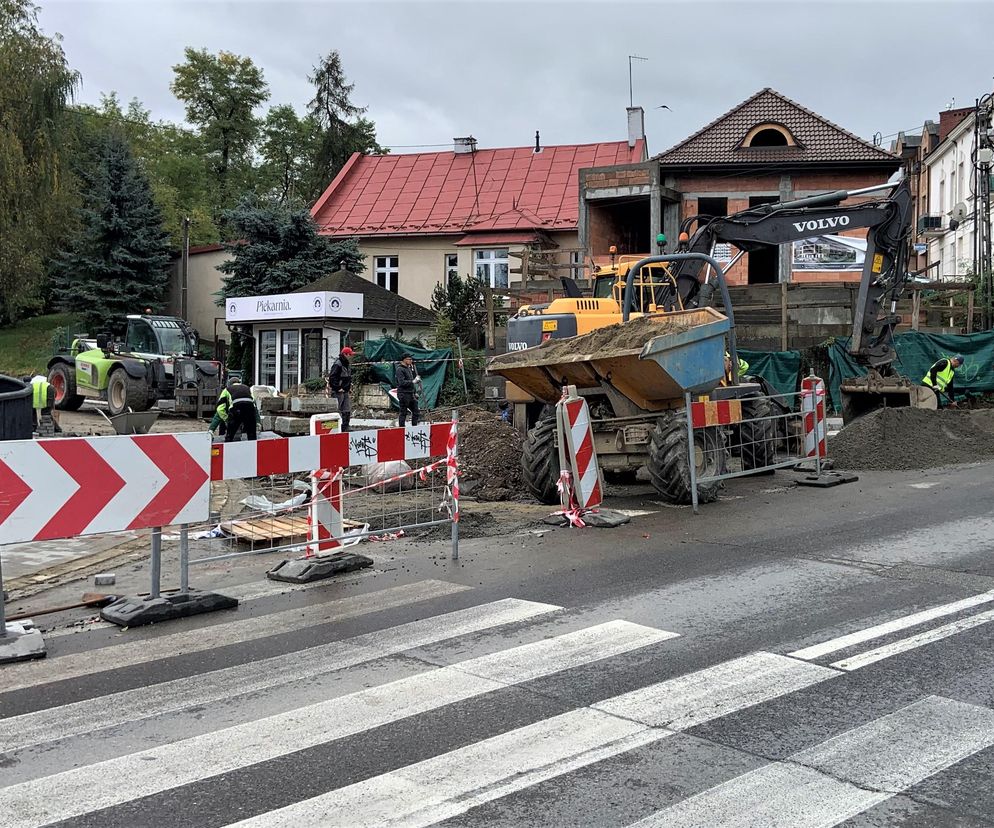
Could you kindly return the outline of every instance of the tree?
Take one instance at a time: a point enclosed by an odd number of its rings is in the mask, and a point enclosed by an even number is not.
[[[213,159],[217,183],[216,206],[219,211],[229,207],[230,177],[233,168],[250,166],[250,152],[259,134],[260,123],[253,110],[269,98],[269,90],[261,70],[248,58],[221,51],[215,56],[204,50],[186,48],[184,62],[173,67],[175,77],[170,90],[186,104],[186,120],[200,128],[202,137]]]
[[[79,82],[79,74],[69,68],[58,37],[46,37],[37,25],[38,8],[28,0],[0,0],[0,239],[4,240],[0,257],[0,322],[10,322],[41,305],[46,265],[70,226],[73,195],[71,176],[66,175],[62,152],[66,136],[66,111]]]
[[[365,269],[356,238],[335,241],[320,235],[308,210],[288,208],[271,199],[250,196],[243,199],[236,208],[225,215],[225,220],[237,241],[224,245],[232,256],[218,267],[224,274],[221,299],[234,296],[266,295],[290,292],[343,267],[357,273]]]
[[[439,316],[451,321],[454,334],[464,342],[473,341],[478,335],[479,330],[486,320],[486,307],[482,281],[474,277],[462,278],[455,273],[450,273],[445,284],[440,283],[435,286],[432,296],[431,307]]]
[[[312,201],[320,195],[353,153],[383,154],[385,150],[376,143],[375,127],[372,121],[361,117],[367,108],[352,104],[351,97],[355,85],[347,82],[338,51],[333,49],[320,61],[308,79],[315,87],[315,95],[309,105],[309,111],[319,127],[320,132],[310,178],[308,197]]]
[[[273,196],[281,204],[286,205],[303,200],[308,200],[307,179],[317,147],[319,128],[313,116],[298,117],[291,105],[278,105],[270,109],[263,125],[259,151],[264,161],[259,175],[265,192]]]
[[[53,266],[53,294],[60,309],[72,312],[83,319],[93,333],[129,313],[139,312],[147,307],[161,307],[169,281],[170,247],[149,183],[132,156],[126,138],[113,127],[101,139],[98,164],[84,175],[85,200],[81,215],[81,231],[70,247],[59,255]]]

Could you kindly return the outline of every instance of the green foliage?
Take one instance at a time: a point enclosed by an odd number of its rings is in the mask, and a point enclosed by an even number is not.
[[[385,150],[376,143],[375,124],[362,116],[366,109],[355,105],[350,99],[355,86],[347,81],[338,51],[333,50],[320,60],[308,79],[315,86],[315,95],[309,105],[309,113],[318,131],[306,198],[312,202],[323,192],[354,152],[369,154],[384,154]]]
[[[484,401],[483,372],[486,358],[482,352],[463,347],[454,322],[447,316],[439,313],[436,323],[432,330],[433,348],[451,348],[454,356],[457,361],[461,350],[463,361],[462,368],[456,360],[447,366],[446,377],[441,390],[438,403],[438,407],[449,407]],[[464,371],[466,383],[464,387],[463,378]]]
[[[215,205],[218,212],[231,206],[230,194],[233,190],[230,173],[251,168],[251,152],[260,131],[260,121],[255,115],[255,109],[268,99],[270,94],[262,72],[249,58],[222,51],[213,56],[206,49],[185,48],[185,62],[173,67],[175,77],[170,90],[185,104],[187,120],[199,128],[201,137],[211,159],[217,185]]]
[[[235,210],[229,211],[225,217],[237,242],[226,244],[226,249],[233,255],[218,268],[224,273],[221,304],[224,297],[262,295],[291,292],[345,266],[353,272],[361,272],[365,267],[355,238],[335,241],[319,235],[308,210],[288,208],[273,201],[246,196]]]
[[[307,186],[319,136],[319,127],[313,116],[298,117],[291,105],[279,105],[270,108],[262,128],[262,138],[259,150],[264,162],[259,170],[260,176],[259,189],[275,198],[281,204],[291,204],[305,199],[308,192]]]
[[[65,314],[39,316],[4,327],[0,327],[0,374],[17,377],[29,374],[45,373],[48,361],[56,347],[63,345],[58,340],[59,332],[75,333],[80,329],[71,315]]]
[[[162,218],[147,180],[132,156],[125,137],[115,131],[108,131],[100,142],[97,163],[92,170],[84,172],[85,200],[81,215],[82,230],[69,247],[60,253],[53,266],[53,295],[58,308],[76,313],[91,330],[95,331],[113,321],[147,307],[160,308],[167,288],[170,251],[167,237],[162,228]]]
[[[0,0],[0,236],[3,246],[0,256],[0,322],[15,320],[40,308],[47,260],[59,245],[70,222],[73,191],[61,152],[66,139],[66,109],[80,81],[79,74],[69,68],[58,37],[46,37],[37,25],[37,7],[27,0]]]
[[[462,278],[455,274],[450,274],[445,284],[439,283],[433,290],[431,307],[439,316],[451,321],[454,336],[466,342],[476,335],[476,331],[483,325],[486,319],[485,301],[482,281],[473,277]]]

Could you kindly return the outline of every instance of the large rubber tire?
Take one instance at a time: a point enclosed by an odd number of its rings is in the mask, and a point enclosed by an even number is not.
[[[743,470],[762,469],[775,463],[777,438],[776,428],[777,422],[773,417],[773,407],[769,399],[759,396],[742,398],[742,414],[743,420],[738,429],[742,466]]]
[[[687,423],[683,416],[664,416],[659,419],[651,435],[649,446],[648,469],[652,485],[663,498],[672,503],[685,504],[692,502],[691,479],[687,445]],[[694,430],[696,473],[698,477],[711,477],[727,472],[727,451],[723,434],[719,427]],[[717,499],[721,481],[716,480],[697,484],[698,501],[703,503],[712,502]]]
[[[48,380],[55,392],[55,402],[54,407],[58,410],[75,411],[80,408],[85,398],[77,393],[76,377],[74,368],[64,363],[55,363],[49,372]]]
[[[522,452],[521,463],[524,481],[529,492],[540,502],[551,505],[560,504],[560,496],[557,486],[560,474],[558,449],[555,444],[556,421],[554,417],[539,420],[535,427],[528,431]]]
[[[112,416],[130,411],[138,412],[148,410],[148,389],[146,383],[129,376],[123,368],[117,368],[111,372],[108,381],[107,393],[108,409]]]

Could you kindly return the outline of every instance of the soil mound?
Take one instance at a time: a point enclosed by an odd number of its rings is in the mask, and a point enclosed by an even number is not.
[[[945,410],[933,411],[909,408],[887,408],[865,415],[848,425],[829,441],[829,455],[837,468],[849,470],[917,470],[953,464],[981,461],[994,457],[994,410]]]
[[[463,487],[467,495],[483,501],[497,501],[517,499],[523,496],[525,490],[521,471],[522,436],[515,428],[499,419],[497,415],[482,409],[462,409],[460,413],[459,436],[459,459],[462,472]]]

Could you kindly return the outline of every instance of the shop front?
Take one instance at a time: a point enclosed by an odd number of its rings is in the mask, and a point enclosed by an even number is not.
[[[363,294],[326,291],[317,291],[265,296],[229,298],[226,302],[225,318],[229,328],[249,328],[254,342],[254,374],[256,384],[274,386],[282,393],[307,381],[319,379],[327,373],[342,345],[343,336],[355,327],[363,325]]]

